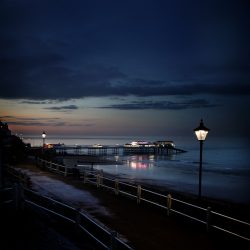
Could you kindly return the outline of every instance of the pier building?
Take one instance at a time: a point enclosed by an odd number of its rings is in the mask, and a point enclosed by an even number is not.
[[[54,145],[53,148],[60,154],[70,154],[79,155],[83,154],[92,155],[111,155],[134,154],[164,154],[166,155],[186,152],[186,151],[175,147],[174,141],[158,141],[154,142],[138,141],[134,141],[123,145],[102,145],[98,144],[92,145],[84,145],[80,146],[80,145],[67,146],[62,144],[60,145]]]

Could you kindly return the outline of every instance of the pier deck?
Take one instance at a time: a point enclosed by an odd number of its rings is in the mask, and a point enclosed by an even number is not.
[[[120,145],[109,145],[94,147],[95,146],[86,145],[78,146],[80,145],[74,146],[69,146],[63,145],[65,146],[55,146],[54,148],[58,153],[63,154],[68,153],[80,155],[80,154],[97,155],[107,155],[111,154],[112,155],[133,154],[155,154],[168,155],[172,154],[183,153],[187,151],[178,148],[172,147],[127,147]]]

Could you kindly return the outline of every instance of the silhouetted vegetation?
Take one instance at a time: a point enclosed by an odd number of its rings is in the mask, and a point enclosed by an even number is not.
[[[11,131],[9,129],[7,124],[0,121],[0,141],[1,159],[2,163],[15,164],[22,161],[26,158],[29,146],[25,144],[22,140],[22,139],[17,136],[13,135],[11,135]]]

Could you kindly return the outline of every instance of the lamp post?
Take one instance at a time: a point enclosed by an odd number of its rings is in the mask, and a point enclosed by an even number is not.
[[[198,140],[199,142],[200,140],[200,156],[199,173],[199,191],[198,196],[200,200],[201,197],[201,193],[202,177],[202,158],[203,144],[203,140],[204,142],[208,133],[209,129],[204,126],[203,121],[201,118],[200,125],[196,128],[195,127],[194,131]]]
[[[45,142],[46,134],[43,130],[42,136],[43,142],[43,147],[42,145],[43,149],[45,146]]]

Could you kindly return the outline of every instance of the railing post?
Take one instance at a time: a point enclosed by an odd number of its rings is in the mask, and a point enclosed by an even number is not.
[[[137,188],[137,204],[140,204],[141,196],[141,185],[138,185]]]
[[[111,241],[110,250],[114,250],[118,247],[116,247],[116,242],[117,232],[116,231],[112,231],[110,237],[111,235]]]
[[[24,178],[25,186],[26,187],[30,188],[32,184],[31,181],[30,177],[27,175],[25,175],[25,180]]]
[[[100,172],[100,183],[102,186],[103,182],[103,169],[101,169]]]
[[[21,184],[19,183],[15,183],[14,186],[14,198],[15,210],[18,211],[21,209],[23,209],[24,205],[24,199],[23,188]]]
[[[211,229],[210,230],[211,226],[211,207],[207,207],[206,214],[206,227],[208,233]]]
[[[96,178],[96,182],[98,189],[100,186],[100,174],[98,173],[96,177],[97,179]]]
[[[67,174],[68,170],[67,172],[67,168],[68,167],[64,166],[65,170],[64,175],[66,177],[68,173]]]
[[[87,181],[87,176],[86,171],[85,169],[83,172],[83,181],[85,185]]]
[[[117,179],[115,179],[115,194],[118,195],[119,193],[119,180]]]
[[[167,197],[167,214],[169,217],[171,209],[172,205],[172,198],[170,194],[168,194]]]
[[[76,209],[75,220],[75,224],[77,232],[78,231],[80,227],[81,219],[80,209]]]

